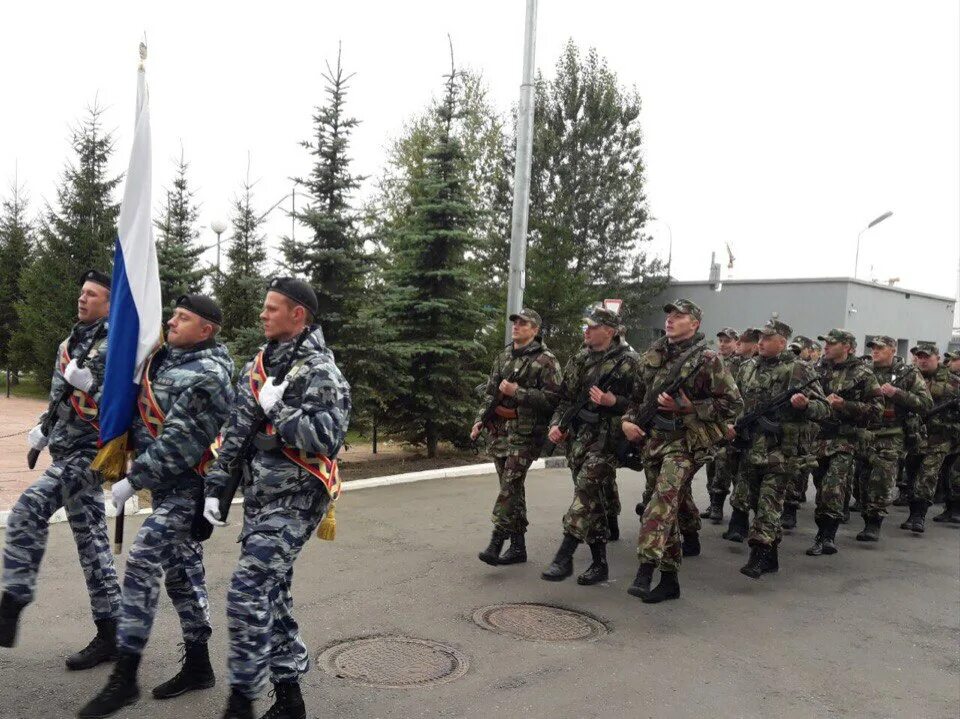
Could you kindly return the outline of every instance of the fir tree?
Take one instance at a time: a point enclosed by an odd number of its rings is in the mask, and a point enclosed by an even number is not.
[[[75,322],[79,279],[84,269],[95,268],[109,274],[117,235],[116,223],[120,205],[112,200],[122,177],[109,175],[109,162],[114,150],[113,137],[102,129],[102,110],[94,105],[87,117],[73,133],[71,143],[76,156],[75,162],[68,162],[57,195],[57,208],[48,206],[39,226],[36,259],[24,273],[21,280],[22,300],[17,306],[20,323],[16,341],[23,352],[23,368],[32,371],[41,383],[48,385],[57,347]]]
[[[156,244],[164,319],[168,318],[176,298],[183,294],[201,292],[208,269],[202,266],[201,257],[206,248],[196,243],[200,233],[196,226],[199,213],[198,207],[194,202],[194,193],[190,189],[187,177],[188,165],[181,150],[172,187],[166,190],[164,204],[154,222],[157,231]]]
[[[31,260],[33,249],[33,226],[26,216],[28,198],[16,181],[11,188],[10,196],[3,200],[0,218],[0,366],[10,369],[13,380],[17,380],[19,361],[23,351],[18,351],[14,339],[20,326],[16,305],[24,299],[20,285],[22,277]]]

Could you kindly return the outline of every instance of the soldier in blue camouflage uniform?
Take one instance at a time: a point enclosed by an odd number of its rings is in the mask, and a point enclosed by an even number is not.
[[[592,585],[608,579],[606,545],[611,536],[609,519],[618,504],[615,488],[617,461],[616,449],[619,432],[619,418],[627,405],[638,365],[638,359],[619,335],[620,317],[610,309],[598,306],[585,318],[584,347],[570,359],[564,370],[557,408],[551,421],[548,438],[556,444],[567,439],[567,458],[574,482],[574,498],[563,519],[563,540],[554,560],[540,576],[547,581],[561,581],[573,574],[573,556],[579,543],[586,542],[591,548],[592,564],[576,579],[580,585]]]
[[[226,598],[230,641],[228,668],[231,691],[224,719],[252,719],[254,699],[262,692],[268,676],[275,686],[276,701],[268,714],[272,719],[302,719],[306,715],[298,681],[309,668],[309,656],[292,613],[293,563],[327,511],[330,498],[323,483],[279,451],[256,441],[247,457],[237,457],[247,437],[264,416],[275,428],[283,446],[335,459],[343,444],[347,431],[351,406],[349,386],[336,365],[319,326],[310,325],[319,308],[315,294],[307,283],[290,278],[277,278],[270,283],[261,315],[267,340],[263,367],[270,376],[255,400],[249,377],[250,363],[240,375],[233,410],[222,431],[223,443],[217,462],[206,478],[206,515],[213,524],[219,521],[218,503],[236,459],[249,463],[249,476],[244,481],[244,520],[240,537],[241,555]],[[290,368],[283,383],[274,384],[274,377],[280,368]]]
[[[135,456],[126,478],[113,485],[113,501],[119,512],[133,492],[144,489],[151,491],[153,514],[144,522],[131,547],[124,576],[122,604],[117,637],[118,661],[104,689],[77,714],[82,719],[106,717],[139,699],[137,670],[155,618],[162,577],[181,623],[185,646],[183,668],[174,678],[152,690],[155,699],[166,699],[215,685],[207,644],[211,631],[201,543],[193,535],[194,522],[202,520],[203,485],[201,461],[210,458],[209,449],[229,411],[233,397],[232,379],[234,366],[226,347],[215,340],[223,318],[219,307],[204,295],[185,295],[178,298],[174,314],[168,323],[167,344],[151,356],[141,384],[140,411],[133,424]]]
[[[97,634],[86,648],[66,659],[66,666],[73,670],[88,669],[113,658],[115,654],[116,621],[120,608],[121,595],[108,538],[103,496],[98,477],[87,469],[97,453],[98,431],[93,416],[84,417],[68,402],[57,404],[66,389],[73,388],[98,402],[106,363],[106,319],[109,313],[110,278],[92,269],[83,275],[78,307],[78,321],[65,342],[65,349],[72,359],[61,372],[61,357],[57,358],[51,384],[49,413],[57,413],[58,418],[46,437],[41,430],[45,416],[27,437],[31,448],[38,451],[47,445],[53,461],[37,482],[25,491],[13,508],[8,519],[4,552],[3,581],[4,592],[0,602],[0,646],[14,647],[20,611],[34,599],[38,569],[46,548],[49,519],[60,507],[64,507],[77,545],[81,566],[85,577]],[[77,359],[88,352],[82,367]]]
[[[480,560],[495,566],[526,562],[527,557],[525,543],[527,521],[524,483],[530,464],[538,458],[546,437],[547,425],[557,403],[561,378],[558,360],[547,348],[540,335],[541,317],[533,310],[526,308],[511,316],[513,342],[497,356],[483,394],[484,400],[471,431],[471,439],[475,441],[486,423],[490,438],[488,450],[496,466],[500,488],[492,513],[494,528],[490,543],[479,555]],[[507,551],[501,554],[504,542],[509,536],[511,543]]]

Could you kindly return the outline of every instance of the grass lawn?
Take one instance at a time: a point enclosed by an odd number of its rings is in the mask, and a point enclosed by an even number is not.
[[[21,375],[19,383],[13,384],[10,389],[10,395],[14,397],[23,398],[28,398],[44,400],[48,398],[48,390],[44,389],[31,375]],[[4,397],[7,396],[7,379],[6,372],[0,372],[0,392]]]

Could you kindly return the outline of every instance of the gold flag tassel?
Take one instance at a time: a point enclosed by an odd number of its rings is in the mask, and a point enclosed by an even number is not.
[[[127,458],[127,433],[111,440],[100,448],[90,466],[92,470],[99,472],[104,480],[114,482],[119,480],[125,475]]]
[[[335,540],[336,532],[335,500],[331,500],[329,507],[324,517],[320,523],[317,530],[317,537],[322,540],[331,541]]]

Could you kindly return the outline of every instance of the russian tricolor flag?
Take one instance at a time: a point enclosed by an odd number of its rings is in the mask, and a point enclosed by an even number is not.
[[[151,216],[152,206],[151,187],[152,167],[149,101],[143,64],[147,48],[141,44],[137,92],[137,107],[134,138],[119,217],[113,269],[106,370],[99,409],[100,437],[101,449],[93,465],[107,479],[117,479],[125,473],[126,437],[134,416],[141,372],[145,361],[160,342],[162,315],[160,283]]]

